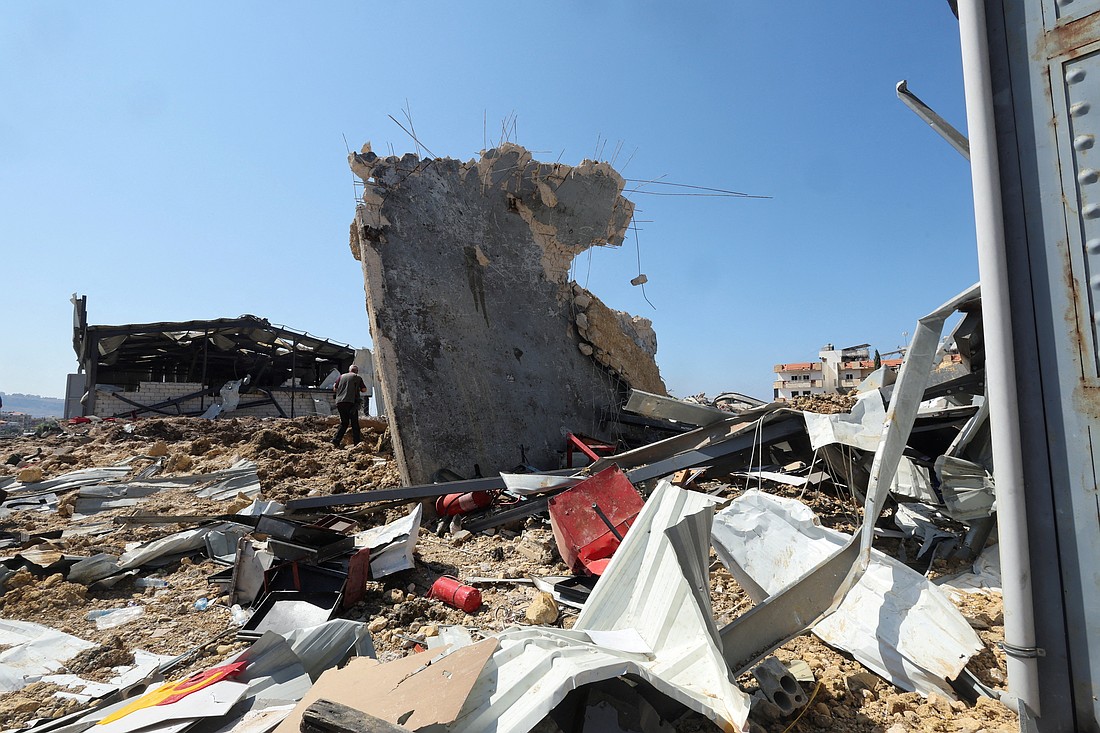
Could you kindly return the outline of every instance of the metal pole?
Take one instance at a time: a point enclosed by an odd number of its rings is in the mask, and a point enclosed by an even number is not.
[[[1006,644],[1021,649],[1033,649],[1036,643],[1018,406],[1016,400],[1016,378],[1011,330],[1008,273],[993,104],[984,0],[959,0],[958,6],[981,288],[987,372],[986,398],[989,403],[996,483],[999,547],[1002,572]],[[1041,716],[1037,662],[1036,658],[1010,654],[1006,657],[1010,692],[1036,714]]]
[[[205,410],[205,391],[208,386],[206,382],[207,378],[207,358],[209,339],[209,329],[204,329],[203,352],[203,362],[201,382],[204,391],[200,398],[200,409]]]
[[[291,366],[290,389],[290,400],[291,404],[290,414],[291,418],[295,418],[295,406],[297,395],[295,389],[296,359],[298,342],[295,338],[292,343]]]

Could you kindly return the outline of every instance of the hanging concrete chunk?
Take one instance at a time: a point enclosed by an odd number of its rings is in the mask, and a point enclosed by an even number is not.
[[[656,338],[648,321],[612,310],[568,279],[572,259],[592,246],[621,245],[634,208],[621,194],[625,181],[606,163],[586,161],[577,166],[539,163],[521,146],[508,144],[485,152],[478,161],[375,156],[368,147],[348,158],[352,169],[366,184],[351,230],[351,252],[362,264],[370,325],[384,399],[390,410],[397,456],[405,483],[428,483],[441,467],[471,476],[476,463],[486,475],[524,463],[545,467],[556,467],[565,430],[603,437],[631,387],[666,394],[655,362]]]

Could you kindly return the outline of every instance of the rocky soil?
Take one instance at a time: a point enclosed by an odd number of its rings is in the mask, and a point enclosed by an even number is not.
[[[80,468],[109,466],[130,459],[133,474],[150,464],[153,453],[164,456],[166,475],[201,474],[227,468],[240,457],[256,461],[264,499],[281,501],[308,496],[365,491],[400,485],[384,422],[371,422],[360,445],[336,450],[328,441],[336,426],[328,418],[289,419],[236,418],[212,422],[188,417],[65,426],[60,434],[0,441],[0,478],[36,466],[47,479]],[[164,567],[144,570],[110,588],[90,588],[66,581],[60,574],[22,570],[9,579],[0,603],[2,618],[35,621],[99,645],[69,661],[66,670],[90,680],[108,680],[114,667],[129,663],[135,649],[185,657],[169,675],[176,678],[213,665],[238,649],[227,599],[208,577],[222,568],[200,553]],[[529,576],[569,574],[557,554],[547,520],[540,518],[470,536],[435,535],[436,524],[426,513],[416,552],[417,568],[369,583],[365,599],[344,615],[367,622],[380,657],[388,660],[408,653],[445,624],[459,624],[488,633],[528,621],[537,590],[521,581]],[[986,699],[974,705],[900,691],[807,633],[775,652],[782,661],[806,661],[815,679],[803,685],[811,700],[804,710],[785,718],[756,710],[752,723],[766,731],[1007,731],[1017,729],[1016,716],[998,702]],[[39,566],[55,555],[121,554],[129,543],[148,541],[195,525],[191,523],[139,525],[120,522],[131,513],[216,516],[248,502],[218,502],[195,497],[192,490],[165,490],[135,506],[72,518],[73,496],[62,496],[58,512],[16,511],[0,518],[0,535],[17,538],[1,555],[33,552]],[[1004,687],[1004,657],[995,644],[1004,637],[1000,597],[968,595],[956,601],[987,646],[968,666],[987,686]],[[0,697],[0,719],[6,727],[79,709],[79,703],[54,696],[56,686],[37,683]],[[480,584],[483,607],[469,615],[426,596],[440,575],[497,578],[499,582]],[[751,602],[716,560],[710,582],[715,616],[721,626],[751,606]],[[828,526],[851,532],[859,515],[849,498],[810,489],[802,497]],[[399,518],[409,506],[360,504],[340,512],[366,528]],[[139,606],[145,611],[135,620],[101,632],[87,617],[90,611]],[[716,730],[710,722],[693,714],[678,722],[679,731]],[[570,626],[576,614],[564,607],[555,621],[545,615],[538,621]],[[165,587],[140,587],[138,577],[164,581]],[[799,496],[797,488],[769,486],[775,493]],[[68,529],[62,538],[44,540],[33,536]],[[750,693],[756,686],[750,674],[737,681]],[[746,487],[726,486],[721,490],[731,498]],[[813,405],[822,411],[840,411],[845,405]],[[211,601],[204,611],[195,607],[201,597]],[[932,574],[958,569],[934,566]]]

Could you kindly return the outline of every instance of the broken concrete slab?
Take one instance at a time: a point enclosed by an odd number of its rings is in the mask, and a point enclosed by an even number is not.
[[[568,282],[573,257],[593,246],[621,245],[634,208],[621,194],[625,182],[608,164],[585,161],[577,166],[538,163],[520,146],[507,144],[466,163],[451,159],[379,158],[367,148],[349,157],[352,170],[367,184],[351,230],[351,250],[363,268],[370,329],[376,350],[382,392],[392,419],[395,449],[405,483],[428,483],[440,467],[470,474],[475,463],[486,473],[523,464],[556,467],[565,429],[602,436],[633,385],[662,395],[665,391],[654,362],[655,338],[647,321],[617,314]]]

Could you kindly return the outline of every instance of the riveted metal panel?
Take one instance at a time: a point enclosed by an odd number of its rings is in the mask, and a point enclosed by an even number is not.
[[[1037,645],[1044,652],[1038,663],[1041,711],[1036,721],[1039,730],[1100,731],[1100,598],[1100,504],[1097,499],[1098,447],[1091,436],[1100,436],[1100,222],[1100,11],[1100,0],[985,0],[1008,267],[1013,354],[988,356],[1014,359],[1026,493]]]
[[[1056,18],[1058,22],[1070,22],[1100,10],[1100,0],[1046,0],[1052,12],[1048,12],[1048,17]]]
[[[1072,58],[1055,59],[1050,69],[1052,83],[1061,82],[1053,97],[1059,137],[1059,147],[1069,164],[1065,168],[1063,178],[1067,196],[1066,202],[1068,274],[1074,285],[1070,295],[1075,295],[1073,329],[1081,355],[1082,378],[1092,383],[1100,373],[1100,365],[1097,361],[1097,344],[1100,339],[1100,323],[1097,319],[1100,296],[1100,110],[1096,106],[1100,101],[1100,50]]]

